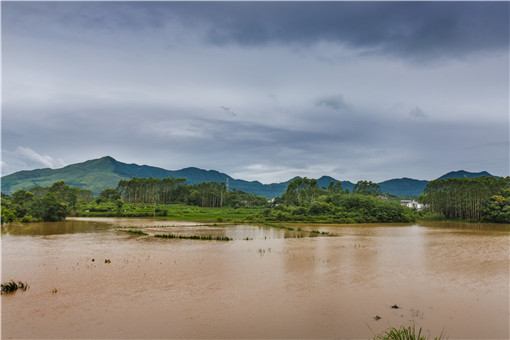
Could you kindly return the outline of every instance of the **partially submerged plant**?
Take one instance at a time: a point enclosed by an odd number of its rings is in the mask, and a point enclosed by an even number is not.
[[[159,238],[180,239],[201,240],[208,240],[213,241],[211,240],[218,241],[231,241],[232,239],[228,237],[224,236],[219,236],[215,237],[210,235],[204,236],[203,234],[202,236],[198,235],[187,236],[183,235],[165,234],[157,234],[153,236]]]
[[[29,287],[29,286],[26,282],[18,281],[17,283],[13,280],[10,281],[6,283],[1,283],[1,293],[7,293],[14,292],[19,289],[26,291]]]
[[[131,230],[127,229],[129,230],[120,230],[128,233],[139,235],[146,236],[148,235],[148,234],[140,230]]]
[[[380,334],[375,336],[372,340],[428,340],[432,338],[422,333],[422,329],[421,326],[417,332],[416,328],[414,324],[406,328],[406,327],[402,326],[399,328],[392,327]],[[441,340],[445,338],[444,332],[440,333],[439,337],[434,337],[433,340]]]

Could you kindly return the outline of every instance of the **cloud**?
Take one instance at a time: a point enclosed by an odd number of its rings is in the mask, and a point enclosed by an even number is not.
[[[268,3],[233,3],[209,4],[208,16],[204,18],[209,24],[207,39],[211,44],[222,45],[233,44],[245,46],[258,46],[270,44],[311,44],[323,41],[328,41],[358,49],[363,53],[374,54],[384,53],[389,55],[422,60],[429,58],[447,58],[462,59],[468,55],[482,51],[505,51],[509,46],[508,17],[509,4],[505,2],[484,3],[480,2],[343,2],[301,3],[272,2]]]
[[[152,41],[164,41],[169,48],[195,41],[219,46],[234,45],[246,47],[256,47],[274,45],[292,45],[307,46],[323,42],[329,42],[357,50],[362,54],[377,55],[384,54],[406,59],[425,61],[432,59],[463,59],[474,54],[509,50],[509,2],[394,2],[152,2],[148,3],[132,2],[92,2],[32,3],[6,2],[3,7],[3,30],[8,31],[13,28],[36,35],[43,34],[56,38],[81,41],[89,41],[99,44],[105,43],[105,38],[113,38],[111,43],[124,44],[129,42],[119,38],[119,32],[128,34],[131,41],[148,44]],[[331,56],[321,56],[322,61],[332,62]]]
[[[487,147],[487,152],[472,154],[463,149],[468,139],[474,146],[508,139],[508,3],[504,2],[169,2],[6,2],[2,7],[3,79],[2,146],[10,152],[4,152],[3,171],[59,166],[58,156],[71,163],[108,155],[129,163],[147,164],[173,169],[194,166],[269,181],[306,174],[329,175],[337,178],[382,180],[397,177],[433,178],[453,169],[466,158],[493,173],[506,174],[509,156],[502,145]],[[416,104],[427,103],[426,113]]]
[[[65,162],[59,158],[55,160],[50,156],[40,154],[28,147],[19,146],[13,151],[2,150],[2,175],[3,175],[22,170],[40,168],[58,168],[64,166]]]
[[[318,107],[325,107],[334,110],[338,111],[339,110],[350,109],[350,105],[347,104],[344,99],[342,95],[335,95],[333,96],[328,96],[320,98],[315,101],[315,105]]]
[[[236,114],[235,112],[231,110],[231,108],[223,106],[220,106],[220,109],[227,115],[233,117],[237,116],[237,112]]]
[[[409,115],[412,117],[419,119],[427,117],[427,116],[420,108],[416,106],[414,109],[409,112]]]

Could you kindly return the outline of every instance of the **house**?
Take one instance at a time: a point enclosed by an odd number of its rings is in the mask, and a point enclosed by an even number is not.
[[[424,204],[416,202],[417,201],[411,200],[401,200],[401,205],[403,206],[407,206],[407,207],[415,209],[419,211],[423,210],[424,206]]]

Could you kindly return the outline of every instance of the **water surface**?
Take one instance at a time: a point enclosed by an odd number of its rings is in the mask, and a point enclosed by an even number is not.
[[[28,291],[2,295],[2,338],[368,338],[390,326],[407,325],[412,322],[437,336],[444,328],[450,339],[509,339],[509,253],[510,225],[442,223],[429,223],[421,225],[293,225],[294,231],[251,225],[197,225],[193,223],[140,219],[111,219],[73,219],[65,222],[2,226],[2,282],[12,279],[26,281],[31,286]],[[165,239],[152,237],[160,232],[165,234],[226,236],[235,239],[229,242]],[[148,236],[132,235],[121,230],[142,229]],[[316,229],[336,236],[308,237]]]

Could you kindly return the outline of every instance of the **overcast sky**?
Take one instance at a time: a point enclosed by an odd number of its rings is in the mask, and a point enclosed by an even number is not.
[[[20,170],[62,166],[108,155],[122,162],[152,165],[174,170],[190,166],[221,171],[233,177],[267,183],[285,181],[295,176],[319,177],[323,175],[354,182],[363,179],[377,181],[405,177],[431,180],[453,170],[486,171],[498,176],[509,176],[509,2],[254,2],[149,2],[2,2],[2,176]]]

